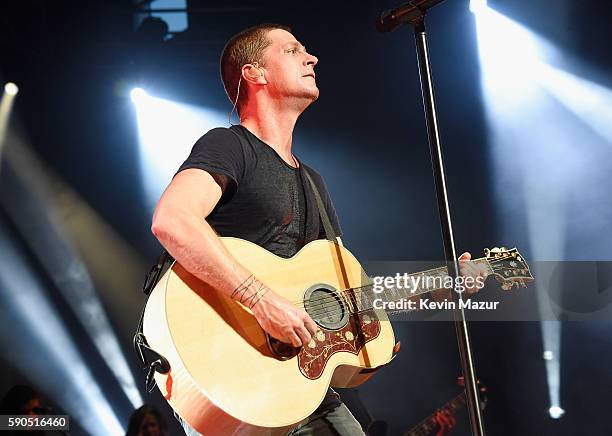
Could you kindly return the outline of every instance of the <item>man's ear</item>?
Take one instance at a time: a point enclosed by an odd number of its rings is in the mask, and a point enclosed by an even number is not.
[[[245,64],[242,68],[241,72],[243,80],[244,80],[252,84],[258,84],[260,85],[268,83],[265,78],[265,74],[263,68],[256,63],[251,63],[249,64]]]

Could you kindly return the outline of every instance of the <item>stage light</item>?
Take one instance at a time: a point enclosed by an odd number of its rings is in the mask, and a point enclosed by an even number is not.
[[[15,83],[11,82],[7,82],[4,87],[4,92],[9,95],[14,96],[19,92],[19,88],[18,87]]]
[[[543,57],[547,56],[548,47],[541,43],[532,32],[487,6],[485,1],[479,8],[476,18],[479,54],[482,72],[483,86],[488,93],[495,93],[499,98],[503,98],[513,105],[518,103],[523,104],[529,100],[535,92],[535,84],[533,80],[532,73]]]
[[[187,157],[197,139],[212,128],[227,125],[227,115],[217,111],[178,103],[148,95],[146,98],[136,98],[135,103],[141,154],[141,168],[143,183],[149,206],[153,209],[163,191],[180,165]]]
[[[559,408],[560,403],[560,386],[561,382],[560,371],[560,362],[559,358],[561,349],[561,324],[557,321],[541,321],[540,326],[542,334],[542,341],[545,351],[543,355],[545,362],[547,384],[549,392],[549,397],[550,411],[563,410]],[[536,289],[536,292],[546,292],[541,289]],[[544,303],[539,302],[541,307]]]
[[[134,408],[140,407],[143,401],[127,361],[102,303],[88,267],[82,258],[83,250],[77,250],[75,238],[67,234],[67,223],[76,219],[86,206],[65,184],[30,151],[26,144],[21,143],[7,151],[9,165],[13,168],[14,180],[8,186],[7,196],[0,198],[0,203],[17,228],[23,236],[24,241],[30,248],[32,255],[37,257],[41,267],[45,269],[47,274],[81,323],[126,396]],[[111,257],[114,253],[107,253],[102,248],[107,242],[99,244],[93,239],[89,245],[96,246],[98,258]],[[103,233],[98,229],[96,238],[110,239],[112,235]],[[86,226],[87,222],[83,220],[78,224],[80,228]]]
[[[481,12],[487,8],[487,0],[470,0],[470,4],[469,7],[471,12],[475,14],[477,14]]]
[[[540,86],[548,92],[576,116],[610,143],[612,143],[612,90],[606,87],[546,64],[541,64],[536,71],[535,78]]]
[[[549,413],[550,417],[554,419],[558,419],[564,415],[565,411],[561,407],[557,406],[553,406],[549,408]]]
[[[12,82],[7,82],[4,87],[4,92],[0,99],[0,160],[2,159],[3,151],[9,128],[9,124],[15,97],[19,91],[17,85]]]
[[[118,435],[126,433],[124,429],[104,395],[94,375],[84,361],[65,326],[45,292],[44,286],[30,267],[10,233],[4,227],[4,223],[0,223],[0,251],[4,259],[0,264],[0,304],[3,309],[3,314],[0,318],[0,340],[3,357],[30,379],[45,395],[55,400],[61,408],[75,420],[90,434],[96,436]]]
[[[575,118],[569,117],[566,110],[539,85],[537,77],[544,64],[558,56],[558,50],[526,28],[481,3],[474,5],[481,70],[482,90],[486,113],[492,162],[495,174],[494,187],[500,212],[504,218],[504,233],[508,238],[517,239],[515,222],[526,222],[529,249],[534,260],[563,260],[568,223],[566,210],[569,193],[576,188],[576,180],[587,180],[585,165],[576,165],[583,151],[576,147],[581,133]],[[555,319],[548,301],[543,296],[548,294],[542,283],[547,283],[545,274],[536,263],[532,271],[538,279],[534,285],[538,303],[539,312],[550,407],[553,412],[560,410],[560,372],[561,324],[557,321],[545,321]],[[551,156],[564,156],[564,160],[555,162],[555,171],[551,171]]]
[[[138,102],[145,100],[148,95],[148,93],[143,89],[138,87],[131,89],[130,96],[131,100],[135,103],[140,103]]]

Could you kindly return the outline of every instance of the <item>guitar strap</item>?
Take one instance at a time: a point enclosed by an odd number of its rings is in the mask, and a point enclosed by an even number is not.
[[[145,381],[145,385],[148,392],[151,392],[154,386],[154,380],[153,375],[155,371],[162,373],[167,373],[170,369],[170,364],[164,357],[149,346],[143,331],[143,322],[146,305],[146,301],[141,312],[136,332],[133,337],[133,346],[138,358],[144,366],[143,369],[147,371]],[[145,277],[145,279],[142,290],[147,297],[147,301],[153,289],[159,280],[172,264],[174,260],[166,250],[163,250],[156,263]]]
[[[316,199],[317,206],[322,223],[325,231],[326,239],[333,242],[337,242],[337,236],[334,230],[330,219],[327,211],[325,207],[320,194],[313,180],[308,171],[305,167],[302,167]]]

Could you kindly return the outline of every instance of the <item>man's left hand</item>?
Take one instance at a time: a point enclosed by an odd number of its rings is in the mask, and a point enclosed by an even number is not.
[[[460,274],[463,278],[470,277],[474,279],[472,284],[470,280],[464,283],[466,293],[473,294],[479,291],[483,286],[488,274],[488,267],[483,263],[478,263],[471,261],[471,255],[469,252],[465,252],[458,258],[459,262]],[[477,278],[481,276],[481,280]]]

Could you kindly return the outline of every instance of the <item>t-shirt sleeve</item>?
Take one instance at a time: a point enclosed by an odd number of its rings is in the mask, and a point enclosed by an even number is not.
[[[223,190],[223,199],[226,200],[237,190],[244,176],[245,168],[245,154],[241,143],[235,134],[228,129],[224,128],[216,128],[209,131],[197,141],[193,147],[189,156],[179,168],[177,173],[186,169],[193,168],[201,169],[210,173],[220,185]],[[229,179],[226,187],[219,181],[225,178]]]

